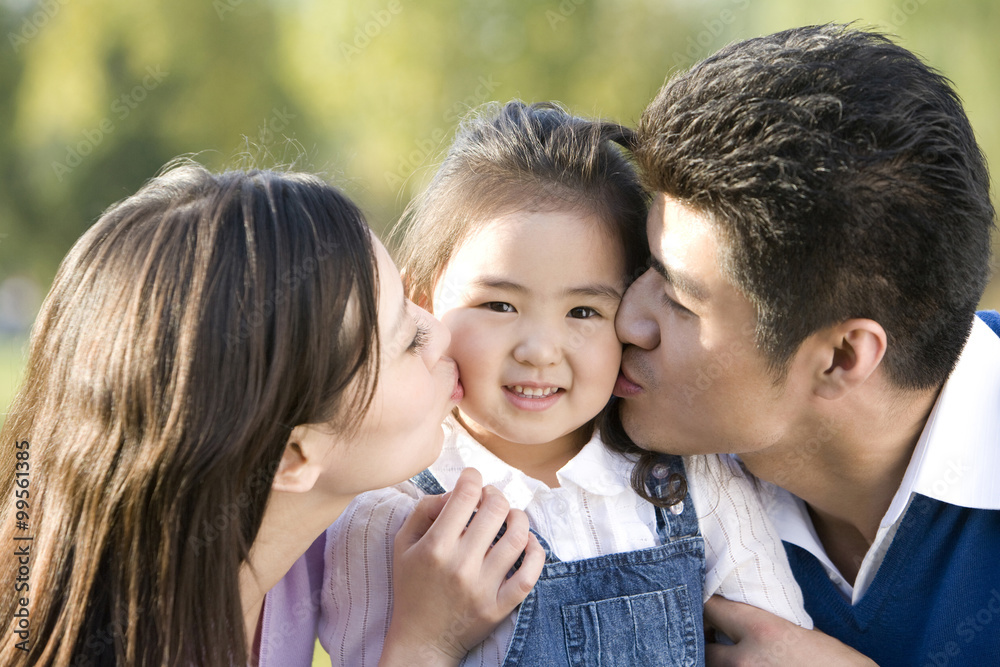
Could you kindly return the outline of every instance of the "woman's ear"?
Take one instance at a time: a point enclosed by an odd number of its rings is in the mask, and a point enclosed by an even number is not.
[[[814,379],[815,384],[814,391],[820,397],[832,400],[840,398],[867,381],[881,363],[887,348],[887,336],[882,326],[871,319],[850,319],[816,334],[815,342],[818,362],[815,368]]]
[[[334,436],[320,431],[313,426],[299,425],[294,428],[287,442],[272,484],[272,490],[299,493],[304,493],[312,490],[324,468],[324,461],[330,450]]]

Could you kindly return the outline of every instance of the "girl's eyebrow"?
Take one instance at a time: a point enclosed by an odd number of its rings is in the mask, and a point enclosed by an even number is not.
[[[502,278],[490,276],[481,276],[471,282],[472,286],[490,288],[515,292],[524,293],[529,291],[525,286]]]
[[[621,301],[622,295],[620,291],[611,286],[603,284],[593,284],[565,289],[564,294],[568,296],[605,298],[610,300]],[[488,276],[482,276],[471,282],[473,286],[503,290],[518,293],[526,293],[530,291],[527,287],[518,283],[498,277]]]
[[[608,285],[600,284],[593,284],[580,287],[570,288],[565,293],[570,296],[589,296],[599,298],[604,298],[617,301],[621,301],[622,295],[620,291]]]

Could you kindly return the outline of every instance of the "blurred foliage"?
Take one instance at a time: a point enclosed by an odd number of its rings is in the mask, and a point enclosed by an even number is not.
[[[580,114],[605,116],[632,124],[667,76],[731,41],[806,23],[854,21],[890,32],[954,80],[988,155],[1000,156],[1000,130],[992,118],[999,105],[1000,5],[993,0],[848,0],[836,3],[795,0],[317,0],[0,0],[0,280],[19,273],[47,286],[63,254],[107,205],[129,194],[177,154],[194,154],[211,168],[254,162],[323,172],[364,206],[375,229],[390,227],[414,192],[426,182],[463,112],[487,100],[559,100]],[[1000,293],[993,291],[984,304],[1000,307]]]

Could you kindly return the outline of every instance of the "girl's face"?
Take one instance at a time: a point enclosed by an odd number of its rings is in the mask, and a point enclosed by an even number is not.
[[[398,483],[421,471],[431,464],[440,453],[443,440],[442,422],[461,395],[456,364],[444,354],[451,337],[446,328],[428,313],[405,298],[399,273],[385,249],[377,239],[373,239],[378,259],[379,283],[378,319],[381,342],[381,363],[377,388],[369,409],[357,429],[333,446],[334,458],[327,467],[331,487],[338,494],[353,494]]]
[[[554,212],[516,212],[489,221],[455,250],[434,291],[434,314],[448,327],[453,338],[448,352],[458,364],[465,397],[459,408],[461,417],[476,437],[489,447],[495,437],[514,444],[537,445],[578,439],[574,432],[597,415],[610,398],[618,373],[622,350],[614,328],[615,317],[625,286],[625,269],[620,244],[609,236],[598,217],[577,211]]]

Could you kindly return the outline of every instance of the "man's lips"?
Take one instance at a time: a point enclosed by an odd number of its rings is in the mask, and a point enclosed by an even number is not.
[[[623,398],[628,398],[633,397],[643,392],[643,388],[628,377],[623,369],[621,368],[613,390],[613,395]]]

